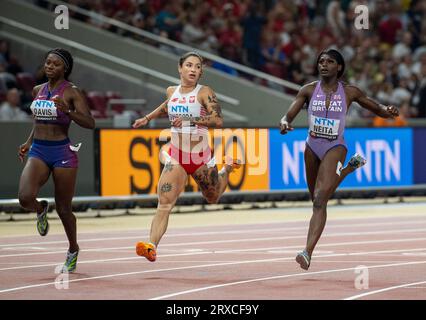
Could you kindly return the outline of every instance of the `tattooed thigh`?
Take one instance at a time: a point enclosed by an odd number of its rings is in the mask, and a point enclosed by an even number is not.
[[[219,176],[218,172],[217,167],[211,168],[207,168],[205,165],[201,170],[197,170],[197,172],[193,174],[193,177],[199,186],[203,194],[208,193],[215,192],[218,190],[219,186]]]
[[[160,187],[160,194],[163,194],[171,192],[173,188],[171,183],[167,182],[163,183]]]
[[[164,172],[169,172],[173,171],[174,167],[174,166],[171,161],[169,161],[165,163],[164,168],[163,167]]]

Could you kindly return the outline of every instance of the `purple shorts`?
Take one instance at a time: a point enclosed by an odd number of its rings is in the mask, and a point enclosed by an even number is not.
[[[344,141],[339,139],[338,140],[330,141],[320,138],[311,138],[309,137],[306,142],[306,146],[310,148],[313,153],[322,161],[326,153],[333,148],[338,146],[342,146],[346,149],[348,148],[347,147]]]
[[[59,141],[55,141],[34,139],[28,155],[28,157],[33,157],[38,158],[44,162],[51,169],[58,167],[67,168],[78,168],[78,159],[76,151],[71,151],[71,144],[69,138]]]

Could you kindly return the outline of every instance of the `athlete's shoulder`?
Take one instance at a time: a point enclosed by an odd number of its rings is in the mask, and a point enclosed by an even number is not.
[[[359,97],[359,96],[363,95],[363,94],[362,90],[358,87],[354,85],[342,82],[342,84],[346,94],[353,98],[355,97]]]
[[[68,83],[65,88],[65,90],[70,90],[68,89],[75,90],[79,90],[78,86],[71,82],[68,82]]]
[[[212,93],[214,92],[212,88],[210,86],[198,84],[201,86],[199,92],[200,93]]]
[[[177,86],[169,86],[168,88],[167,86],[166,93],[167,97],[171,96],[174,92],[176,90]]]
[[[78,96],[82,94],[82,91],[78,86],[71,82],[68,82],[68,83],[64,89],[64,96],[67,97],[74,97]]]
[[[304,95],[308,95],[310,97],[313,93],[319,81],[318,80],[311,82],[304,85],[303,85],[299,91],[299,94]]]
[[[38,94],[44,85],[46,85],[47,81],[46,83],[44,83],[34,86],[32,90],[32,95],[34,99]]]
[[[319,82],[319,80],[317,80],[307,83],[306,84],[302,86],[302,90],[304,88],[315,88]]]
[[[342,82],[343,87],[347,90],[351,90],[360,91],[360,88],[352,84]]]
[[[198,98],[201,103],[204,104],[204,103],[217,102],[217,97],[214,91],[211,87],[204,85],[203,85],[198,92]]]

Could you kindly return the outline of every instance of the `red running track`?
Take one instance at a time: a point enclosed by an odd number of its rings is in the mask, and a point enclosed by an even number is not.
[[[309,271],[302,270],[294,260],[296,252],[304,247],[308,221],[225,226],[180,228],[175,230],[171,225],[159,248],[157,261],[153,264],[134,254],[134,244],[139,240],[146,239],[147,231],[128,231],[79,234],[80,253],[77,271],[68,278],[55,272],[55,268],[63,263],[67,245],[64,235],[49,235],[46,239],[36,236],[0,237],[0,300],[15,299],[81,299],[226,300],[344,299],[426,299],[426,217],[418,216],[401,217],[372,217],[329,221],[316,249]]]

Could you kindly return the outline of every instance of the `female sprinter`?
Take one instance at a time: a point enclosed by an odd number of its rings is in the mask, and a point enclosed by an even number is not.
[[[291,105],[286,115],[281,119],[280,126],[281,135],[293,130],[291,123],[306,103],[308,107],[309,132],[304,155],[307,182],[313,205],[313,213],[310,222],[306,245],[305,249],[296,255],[296,260],[303,269],[307,270],[310,265],[312,254],[325,226],[327,215],[327,203],[342,180],[357,168],[365,164],[365,160],[360,155],[356,154],[351,158],[346,167],[341,169],[346,157],[347,149],[344,139],[345,119],[348,109],[352,102],[357,102],[360,106],[369,110],[379,116],[385,118],[392,118],[400,114],[394,106],[382,106],[368,97],[357,87],[343,83],[339,80],[344,73],[345,63],[341,54],[337,50],[331,50],[324,51],[318,56],[317,65],[320,76],[320,81],[316,81],[303,86],[298,93],[295,100]]]

